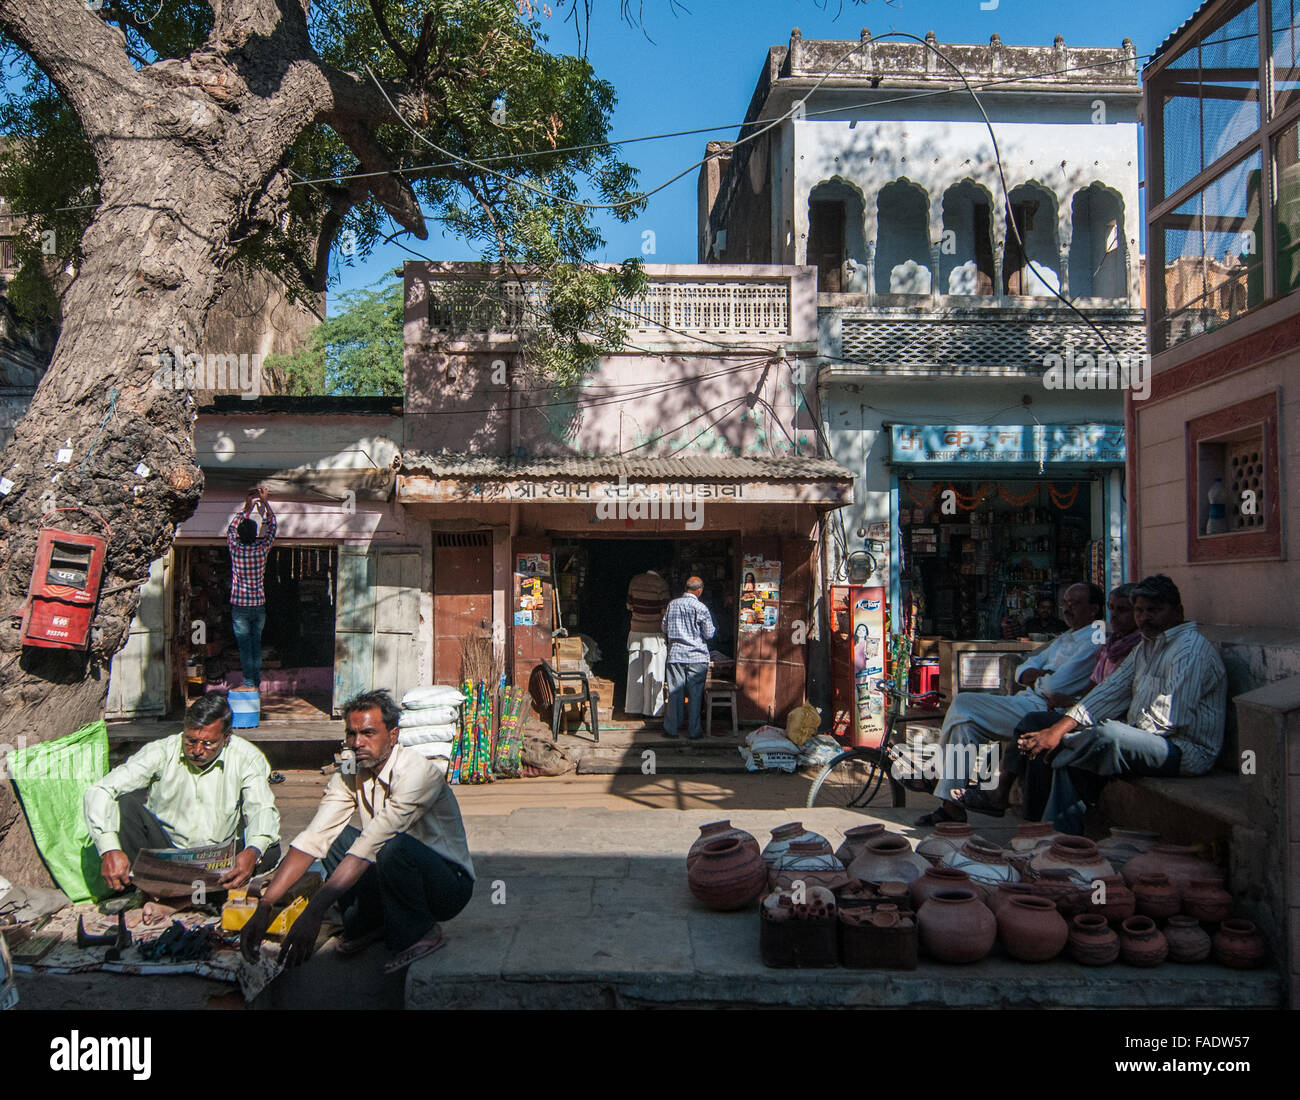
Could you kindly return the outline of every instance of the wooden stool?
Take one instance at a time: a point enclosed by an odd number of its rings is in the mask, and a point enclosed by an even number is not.
[[[722,707],[729,711],[731,718],[732,734],[737,735],[739,731],[738,721],[737,698],[738,687],[734,682],[718,681],[708,681],[705,686],[705,696],[704,701],[706,733],[711,735],[714,707]]]

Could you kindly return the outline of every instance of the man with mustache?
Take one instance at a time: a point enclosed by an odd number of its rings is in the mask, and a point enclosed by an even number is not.
[[[1134,616],[1143,639],[1115,672],[1071,708],[1063,718],[1044,729],[1020,735],[1019,748],[1033,756],[1052,752],[1053,782],[1044,817],[1062,832],[1082,834],[1085,806],[1095,803],[1103,784],[1115,775],[1203,775],[1212,768],[1222,747],[1226,706],[1226,673],[1215,648],[1198,632],[1196,623],[1185,621],[1180,593],[1171,578],[1157,574],[1141,581],[1133,591]]]

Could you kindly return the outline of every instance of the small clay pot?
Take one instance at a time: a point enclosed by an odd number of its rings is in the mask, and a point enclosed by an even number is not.
[[[1061,869],[1040,872],[1040,877],[1031,883],[1033,894],[1050,899],[1067,920],[1079,913],[1088,911],[1089,893],[1077,884],[1072,871]]]
[[[1065,946],[1069,935],[1069,927],[1052,902],[1046,898],[1031,896],[1010,897],[997,914],[998,939],[1009,955],[1026,962],[1042,962],[1056,957]]]
[[[962,844],[974,834],[973,826],[965,822],[945,822],[936,823],[933,834],[918,843],[916,853],[926,859],[932,864],[939,864],[947,856],[959,850]]]
[[[783,855],[787,852],[791,843],[797,841],[826,841],[821,835],[806,829],[801,822],[791,822],[771,829],[771,839],[763,849],[761,855],[764,862],[770,867]]]
[[[1116,875],[1094,880],[1084,893],[1087,900],[1082,911],[1102,915],[1114,926],[1136,913],[1136,898],[1133,892],[1125,883],[1122,876]]]
[[[705,842],[688,874],[688,883],[694,896],[710,908],[723,911],[743,908],[755,900],[766,884],[766,870],[760,854],[734,836]]]
[[[985,958],[993,946],[997,932],[997,922],[990,910],[969,890],[950,890],[940,892],[928,899],[917,914],[921,945],[936,960],[949,963],[970,963]]]
[[[1169,918],[1163,931],[1168,945],[1169,961],[1177,963],[1195,963],[1203,961],[1210,956],[1211,948],[1211,940],[1196,918],[1188,915],[1174,915]]]
[[[1060,835],[1053,824],[1046,822],[1024,822],[1018,828],[1017,832],[1009,844],[1009,848],[1017,854],[1031,854],[1039,848],[1048,847]]]
[[[1147,852],[1134,857],[1124,867],[1124,876],[1131,885],[1142,875],[1156,873],[1165,874],[1181,896],[1193,880],[1213,879],[1223,877],[1218,867],[1199,856],[1197,847],[1162,843],[1152,844]]]
[[[913,908],[918,911],[922,904],[932,896],[940,891],[956,889],[971,889],[971,878],[966,872],[940,866],[930,867],[917,879],[910,884],[909,891]]]
[[[1029,866],[1035,873],[1041,874],[1050,871],[1069,871],[1077,884],[1081,885],[1098,878],[1114,876],[1115,870],[1101,855],[1093,842],[1083,837],[1063,835],[1057,837],[1048,848],[1036,851],[1030,859]]]
[[[1250,969],[1260,966],[1267,956],[1267,946],[1252,921],[1234,918],[1222,921],[1212,940],[1215,961],[1225,966],[1242,969]]]
[[[732,826],[729,819],[700,825],[700,835],[692,844],[686,856],[686,863],[688,872],[696,860],[702,847],[710,841],[734,836],[748,846],[751,845],[756,852],[760,849],[757,841],[749,832]]]
[[[1104,917],[1094,914],[1079,914],[1071,922],[1067,944],[1070,957],[1083,965],[1094,966],[1109,965],[1119,957],[1120,950],[1119,939],[1115,931],[1110,928]]]
[[[885,832],[885,826],[880,823],[872,823],[853,827],[845,831],[843,841],[834,854],[846,867],[853,862],[865,847],[867,841]]]
[[[1223,879],[1195,879],[1190,882],[1182,897],[1182,910],[1184,914],[1204,923],[1216,925],[1232,916],[1233,908],[1233,900],[1231,894],[1224,888]]]
[[[1121,956],[1127,964],[1138,967],[1154,967],[1164,962],[1168,954],[1168,946],[1163,934],[1150,917],[1141,915],[1128,918],[1121,923],[1119,934]]]
[[[887,881],[910,883],[920,877],[929,865],[927,861],[913,851],[907,839],[896,834],[886,833],[868,840],[863,851],[848,869],[851,877],[864,881],[880,883]]]
[[[1131,885],[1136,901],[1136,914],[1161,921],[1181,911],[1181,899],[1178,891],[1166,875],[1155,873],[1140,875]]]
[[[1016,883],[1002,883],[997,886],[987,904],[996,916],[1004,905],[1013,897],[1035,896],[1031,884],[1023,882]]]

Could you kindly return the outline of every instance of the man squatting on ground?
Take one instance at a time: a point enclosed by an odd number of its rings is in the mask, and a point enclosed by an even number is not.
[[[1096,660],[1096,653],[1104,641],[1103,613],[1105,598],[1098,585],[1079,583],[1069,587],[1063,597],[1063,615],[1069,629],[1019,665],[1015,671],[1016,681],[1028,689],[1010,697],[965,691],[955,696],[942,725],[938,780],[934,790],[943,801],[938,809],[918,819],[918,826],[933,825],[941,821],[966,821],[966,810],[952,799],[950,791],[968,787],[975,757],[982,746],[990,742],[1011,740],[1016,724],[1029,713],[1052,709],[1054,697],[1074,695],[1086,689]],[[904,783],[914,788],[923,781],[913,780]]]
[[[260,689],[262,637],[266,617],[264,587],[265,562],[277,533],[278,523],[269,501],[265,488],[249,492],[243,509],[232,521],[226,534],[232,569],[231,611],[232,625],[240,655],[242,682],[244,688]],[[256,522],[251,518],[254,510],[260,511],[263,518],[260,533]]]
[[[110,888],[118,892],[129,887],[131,865],[142,848],[187,848],[217,845],[240,838],[233,869],[220,879],[223,888],[240,888],[254,875],[272,869],[280,857],[280,818],[269,783],[270,767],[264,755],[251,743],[231,733],[231,711],[223,694],[207,694],[186,711],[182,732],[152,742],[87,789],[83,797],[84,816],[93,842],[101,857],[101,874]]]
[[[319,857],[328,876],[286,935],[279,959],[290,967],[311,957],[325,912],[337,901],[343,920],[343,934],[337,949],[341,956],[355,955],[382,936],[396,954],[384,969],[391,974],[437,949],[445,942],[438,922],[452,918],[466,907],[473,891],[474,874],[460,812],[452,790],[434,764],[398,741],[400,708],[386,691],[372,691],[356,697],[343,706],[347,746],[355,751],[355,767],[335,774],[327,785],[313,821],[295,839],[242,933],[241,946],[244,956],[253,962],[273,916],[272,908]],[[347,824],[354,813],[360,816],[362,829]]]
[[[1115,775],[1196,776],[1210,772],[1222,748],[1226,707],[1226,672],[1212,644],[1199,633],[1196,623],[1185,621],[1179,590],[1169,576],[1155,575],[1140,581],[1133,591],[1134,616],[1143,639],[1110,677],[1093,689],[1060,719],[1043,729],[1020,735],[1019,748],[1032,756],[1048,752],[1054,775],[1044,816],[1063,832],[1082,834],[1084,809],[1095,802],[1102,786]]]
[[[689,695],[689,737],[693,740],[701,739],[701,707],[710,659],[708,640],[714,637],[716,630],[711,614],[702,601],[703,581],[697,576],[691,576],[686,583],[684,594],[671,602],[665,611],[661,625],[669,644],[667,663],[668,706],[664,720],[664,735],[675,739],[682,724],[684,696]]]

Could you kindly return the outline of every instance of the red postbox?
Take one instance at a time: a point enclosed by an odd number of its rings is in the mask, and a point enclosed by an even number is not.
[[[89,642],[91,621],[98,598],[108,540],[99,536],[75,533],[53,528],[43,528],[39,531],[35,561],[22,628],[22,644],[51,648],[86,649]]]

